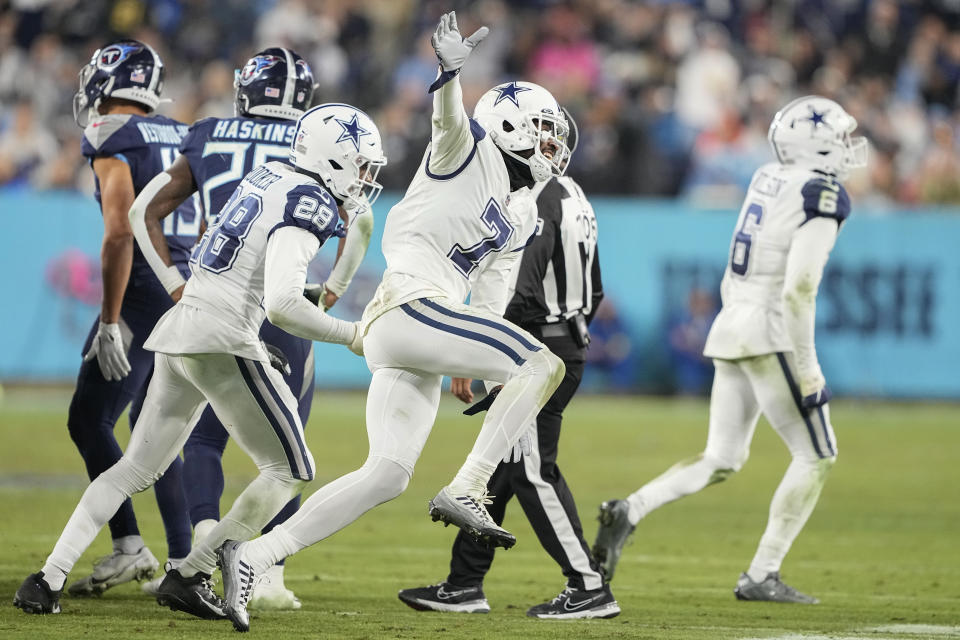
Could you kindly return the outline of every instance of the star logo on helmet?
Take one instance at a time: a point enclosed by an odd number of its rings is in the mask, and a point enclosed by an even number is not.
[[[272,55],[262,55],[251,58],[240,73],[240,83],[246,85],[253,81],[263,70],[271,68],[281,61],[280,57]]]
[[[342,120],[335,117],[335,121],[344,129],[336,141],[338,143],[348,140],[352,142],[358,152],[359,150],[360,138],[367,135],[372,135],[371,131],[363,128],[358,121],[358,114],[354,112],[351,120]]]
[[[832,129],[828,123],[824,119],[828,112],[828,110],[823,112],[817,112],[811,105],[810,110],[810,116],[806,120],[812,123],[812,127],[816,128],[822,125]]]
[[[519,108],[519,103],[517,98],[517,94],[526,91],[531,91],[531,89],[527,87],[520,87],[514,81],[494,88],[498,93],[493,106],[497,106],[501,102],[505,100],[511,101],[515,106]]]
[[[100,53],[98,59],[98,64],[101,68],[109,70],[114,68],[132,55],[143,50],[143,46],[124,43],[117,43],[104,48]]]

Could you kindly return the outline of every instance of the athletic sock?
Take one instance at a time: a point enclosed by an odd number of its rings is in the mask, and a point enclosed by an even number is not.
[[[52,565],[48,562],[42,569],[43,576],[42,580],[46,582],[50,589],[55,592],[62,589],[65,583],[67,575],[60,569]]]
[[[214,528],[218,524],[218,520],[212,519],[206,519],[198,522],[194,525],[193,545],[195,546],[199,544]]]
[[[113,540],[113,548],[114,550],[126,555],[133,555],[138,553],[145,545],[143,538],[139,535],[128,535]]]
[[[269,533],[247,543],[244,550],[245,559],[251,567],[255,575],[263,574],[275,567],[278,561],[296,552],[305,546],[290,535],[283,525],[278,525]],[[282,578],[282,565],[279,569]]]
[[[450,484],[449,491],[455,496],[465,496],[480,497],[486,490],[487,484],[490,477],[496,469],[497,464],[493,464],[477,458],[471,453]]]

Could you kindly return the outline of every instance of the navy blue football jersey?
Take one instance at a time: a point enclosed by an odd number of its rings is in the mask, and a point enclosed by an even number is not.
[[[267,118],[234,117],[230,118],[208,118],[200,120],[191,126],[180,147],[180,152],[186,156],[199,191],[204,214],[211,225],[242,179],[253,169],[269,161],[288,162],[290,145],[296,128],[296,121]]]
[[[187,125],[161,115],[143,116],[128,114],[112,114],[98,117],[87,126],[83,134],[82,152],[91,164],[97,157],[114,157],[122,160],[129,166],[135,193],[139,193],[150,180],[174,163],[182,139],[187,132]],[[173,262],[186,274],[190,251],[197,240],[200,228],[200,217],[195,197],[186,199],[164,222],[164,229]],[[135,243],[132,282],[145,278],[155,277],[137,245]],[[100,185],[97,180],[95,198],[101,203]]]

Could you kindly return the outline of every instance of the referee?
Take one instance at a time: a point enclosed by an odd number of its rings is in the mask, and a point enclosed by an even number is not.
[[[585,540],[574,499],[556,463],[563,412],[581,382],[589,336],[587,327],[603,295],[597,251],[597,225],[594,212],[578,184],[570,177],[558,177],[534,187],[539,217],[536,235],[524,252],[505,317],[541,340],[567,366],[564,379],[538,415],[536,424],[498,467],[487,485],[492,502],[486,509],[499,525],[503,521],[507,504],[515,494],[545,550],[555,559],[567,581],[567,586],[554,600],[529,608],[527,616],[542,618],[611,618],[621,611],[603,578]],[[461,532],[454,542],[448,579],[437,585],[401,590],[398,598],[416,610],[485,613],[491,610],[482,590],[482,582],[494,559],[494,549],[483,547]],[[452,391],[463,401],[471,402],[470,380],[453,379]],[[569,148],[576,149],[577,129],[572,117],[564,110],[571,128]]]

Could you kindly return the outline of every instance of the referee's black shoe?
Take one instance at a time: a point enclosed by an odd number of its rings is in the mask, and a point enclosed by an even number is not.
[[[556,597],[552,601],[531,607],[527,612],[527,616],[544,619],[612,618],[618,615],[621,611],[611,592],[608,584],[604,584],[600,589],[592,590],[575,589],[567,587]]]
[[[446,582],[424,587],[401,590],[398,594],[398,598],[413,609],[420,611],[431,611],[469,613],[489,613],[490,609],[489,605],[480,586],[466,587],[456,586]]]

